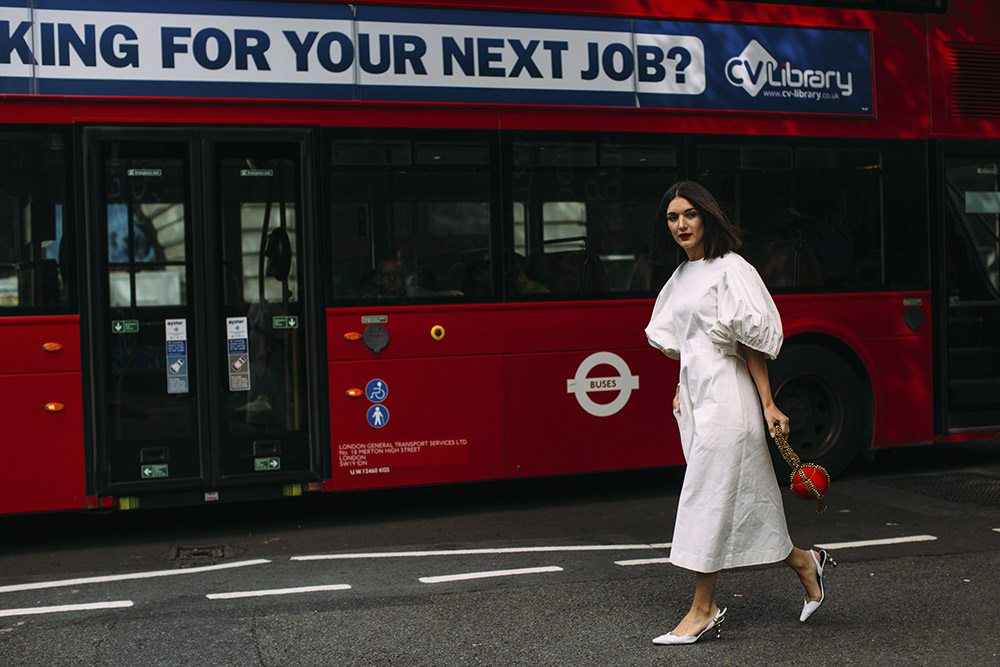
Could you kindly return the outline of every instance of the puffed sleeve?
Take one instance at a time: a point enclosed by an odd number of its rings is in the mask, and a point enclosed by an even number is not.
[[[663,287],[654,305],[650,321],[645,330],[646,335],[650,345],[660,350],[670,358],[676,360],[680,359],[680,347],[673,316],[673,310],[671,302],[671,297],[674,282],[672,278]]]
[[[731,259],[731,264],[724,272],[718,288],[718,320],[709,332],[710,339],[728,355],[739,356],[737,342],[759,351],[770,359],[776,359],[784,339],[780,316],[770,295],[755,268],[735,253]]]

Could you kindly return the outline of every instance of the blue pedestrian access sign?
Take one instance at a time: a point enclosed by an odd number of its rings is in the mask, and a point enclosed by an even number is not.
[[[374,428],[381,428],[385,426],[389,419],[389,411],[384,405],[376,404],[371,406],[367,412],[367,420],[370,426]]]

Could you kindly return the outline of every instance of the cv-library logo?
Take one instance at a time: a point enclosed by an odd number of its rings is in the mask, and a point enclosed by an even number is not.
[[[853,93],[853,77],[851,72],[843,72],[838,70],[804,69],[795,68],[790,61],[780,62],[773,56],[756,40],[751,40],[740,54],[728,60],[725,69],[726,78],[731,85],[741,87],[752,97],[756,97],[767,85],[774,91],[765,91],[765,95],[788,97],[812,97],[819,98],[819,93],[836,93],[849,98]]]

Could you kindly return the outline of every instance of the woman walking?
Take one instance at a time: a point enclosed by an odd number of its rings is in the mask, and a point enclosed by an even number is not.
[[[678,506],[670,556],[671,563],[696,573],[695,595],[689,612],[672,631],[652,640],[658,644],[692,644],[711,631],[720,636],[727,609],[719,609],[715,596],[717,573],[724,569],[783,561],[798,574],[806,594],[799,620],[806,621],[824,601],[823,572],[827,562],[837,564],[823,551],[805,551],[794,546],[788,534],[782,503],[763,428],[765,423],[788,433],[789,420],[773,402],[765,358],[775,359],[784,340],[779,313],[756,270],[734,251],[741,245],[739,233],[709,191],[695,182],[682,181],[669,188],[661,202],[653,238],[665,241],[665,230],[687,255],[688,261],[681,264],[660,292],[646,331],[649,343],[682,364],[673,403],[687,467]]]

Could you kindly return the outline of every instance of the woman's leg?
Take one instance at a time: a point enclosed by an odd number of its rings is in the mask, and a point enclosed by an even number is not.
[[[784,561],[788,565],[797,573],[806,591],[806,601],[819,601],[822,594],[816,575],[817,571],[816,563],[813,559],[810,551],[805,551],[793,546],[792,551]]]
[[[718,573],[696,573],[696,586],[694,599],[687,615],[671,633],[677,636],[691,636],[698,635],[714,619],[718,609],[715,597],[716,582]]]

